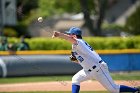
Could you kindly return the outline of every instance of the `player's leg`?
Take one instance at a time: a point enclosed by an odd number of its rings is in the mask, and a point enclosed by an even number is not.
[[[104,63],[101,63],[101,65],[100,70],[95,74],[97,74],[96,77],[97,75],[96,79],[108,90],[113,93],[128,92],[134,92],[139,91],[137,90],[139,89],[130,87],[123,85],[119,85],[115,84],[111,76],[110,75],[110,74],[108,70],[108,65],[107,67],[106,63],[102,62]]]
[[[95,73],[95,79],[99,81],[103,86],[105,88],[110,92],[113,93],[119,93],[119,88],[120,86],[115,84],[110,75],[108,71],[108,67],[107,67],[106,63],[102,62],[100,65],[100,67],[98,71],[96,72]]]
[[[72,93],[79,93],[80,88],[80,84],[82,81],[86,81],[86,80],[90,79],[90,75],[89,72],[87,72],[82,69],[83,70],[81,70],[73,76],[72,81]]]

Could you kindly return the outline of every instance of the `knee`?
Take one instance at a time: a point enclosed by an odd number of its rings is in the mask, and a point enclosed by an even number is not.
[[[108,89],[111,93],[119,93],[119,85],[114,85],[112,88]]]
[[[112,93],[120,93],[116,90],[118,89],[110,89],[108,90]]]
[[[80,85],[80,82],[76,76],[73,76],[72,79],[72,84],[79,85]]]

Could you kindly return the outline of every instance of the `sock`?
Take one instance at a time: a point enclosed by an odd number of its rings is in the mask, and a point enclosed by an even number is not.
[[[120,92],[135,92],[139,90],[136,88],[129,87],[124,85],[120,85]]]
[[[79,93],[80,87],[79,85],[74,85],[73,83],[72,88],[72,93]]]

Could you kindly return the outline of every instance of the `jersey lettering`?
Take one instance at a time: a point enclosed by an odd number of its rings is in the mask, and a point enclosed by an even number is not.
[[[71,52],[72,56],[78,55],[78,53],[76,52]]]
[[[77,56],[79,57],[77,59],[81,62],[85,60],[81,57],[81,56]]]
[[[85,43],[89,48],[92,52],[93,50],[93,49],[89,44],[85,42]]]

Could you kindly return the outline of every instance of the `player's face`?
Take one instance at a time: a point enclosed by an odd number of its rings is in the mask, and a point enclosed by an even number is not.
[[[72,37],[77,38],[75,34],[68,34]]]

